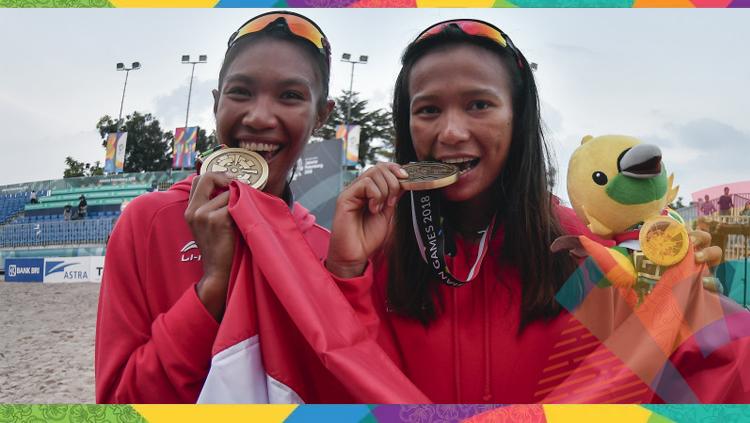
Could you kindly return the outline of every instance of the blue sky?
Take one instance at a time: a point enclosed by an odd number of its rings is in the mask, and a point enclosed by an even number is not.
[[[441,19],[471,17],[489,20],[505,30],[530,61],[539,63],[537,77],[548,138],[555,150],[561,178],[557,193],[563,197],[568,158],[584,135],[614,133],[633,135],[662,147],[667,167],[675,172],[682,196],[708,186],[749,179],[750,135],[750,59],[746,44],[750,37],[750,10],[628,9],[323,9],[301,11],[320,23],[333,45],[332,94],[336,95],[349,86],[350,65],[335,60],[344,52],[369,55],[369,64],[356,66],[353,88],[377,107],[388,106],[402,48],[425,27]],[[123,112],[152,112],[168,130],[184,124],[190,68],[180,63],[181,54],[207,54],[209,62],[196,67],[189,123],[213,129],[211,94],[229,33],[261,10],[235,9],[93,9],[0,9],[0,124],[3,128],[0,184],[4,184],[62,177],[65,155],[92,162],[105,156],[94,124],[102,114],[118,115],[125,73],[115,71],[115,63],[141,61],[143,69],[130,73]]]

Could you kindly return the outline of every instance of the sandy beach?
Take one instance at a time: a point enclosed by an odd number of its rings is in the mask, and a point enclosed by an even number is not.
[[[0,282],[0,403],[94,403],[94,343],[97,306],[100,285],[96,283],[10,283]]]

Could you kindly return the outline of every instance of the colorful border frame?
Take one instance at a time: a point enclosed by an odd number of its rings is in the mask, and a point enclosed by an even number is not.
[[[591,421],[659,423],[663,422],[750,421],[750,405],[482,405],[201,405],[48,405],[0,404],[0,423],[21,422],[113,422],[117,423],[144,422],[196,422],[211,421],[232,422],[236,421],[308,423],[321,421],[340,422],[460,422],[513,422],[517,421],[557,423]],[[640,8],[750,8],[750,0],[154,0],[0,0],[0,8],[124,8],[149,7],[251,8],[370,8],[411,8],[454,7],[459,8],[535,8],[539,7]]]
[[[204,8],[312,8],[320,7],[331,8],[435,8],[439,7],[456,8],[537,8],[541,7],[564,8],[581,7],[590,8],[750,8],[750,0],[110,0],[0,0],[0,7],[11,8],[131,8],[159,8],[163,7]]]
[[[613,423],[626,422],[651,423],[723,421],[731,422],[747,421],[750,416],[750,406],[743,405],[549,405],[324,405],[119,405],[0,405],[0,423],[16,422],[125,423],[199,422],[214,421],[226,422],[299,423],[316,423],[321,421],[351,423],[408,422],[466,422],[470,423],[493,422],[524,422],[555,423],[604,421]]]

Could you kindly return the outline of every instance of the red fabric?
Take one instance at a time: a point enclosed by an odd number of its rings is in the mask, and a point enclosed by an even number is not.
[[[190,177],[172,186],[171,190],[143,195],[131,202],[120,217],[108,243],[98,309],[95,360],[96,384],[96,401],[101,403],[195,403],[209,369],[212,348],[219,326],[197,297],[195,286],[203,274],[200,252],[196,249],[180,252],[193,238],[184,216],[192,179]],[[294,219],[302,239],[310,246],[315,256],[322,259],[327,251],[329,232],[314,224],[314,217],[298,204],[294,206]],[[342,281],[342,290],[355,304],[363,294]],[[361,311],[367,307],[356,305]],[[282,268],[286,263],[276,262]]]
[[[517,267],[500,259],[504,246],[503,231],[499,230],[493,239],[477,279],[459,289],[442,285],[438,288],[443,298],[442,315],[427,327],[388,311],[385,298],[388,269],[382,256],[375,262],[374,305],[381,319],[379,342],[410,379],[433,401],[439,403],[513,403],[566,402],[566,398],[587,398],[586,402],[608,401],[619,402],[661,401],[651,388],[592,334],[587,327],[566,311],[548,322],[538,321],[530,324],[518,335],[520,311],[520,281]],[[746,371],[749,342],[747,337],[728,342],[705,358],[694,336],[673,353],[670,362],[678,369],[697,398],[703,402],[750,401],[750,370]],[[602,313],[597,322],[605,324],[633,311],[622,301],[616,301],[610,290],[598,292]],[[477,248],[457,239],[455,258],[445,257],[454,274],[465,274],[473,263]],[[558,215],[563,228],[571,235],[583,234],[595,239],[570,209],[558,206]],[[698,286],[699,303],[704,304],[709,295]],[[559,394],[567,390],[576,391],[576,397]],[[639,341],[649,342],[649,334],[644,331]],[[701,310],[702,305],[695,305],[692,310]],[[638,348],[634,338],[631,349]],[[711,381],[721,383],[720,390]],[[609,239],[604,245],[613,246]],[[734,313],[731,319],[740,320]]]
[[[232,183],[229,210],[244,238],[235,256],[228,304],[214,349],[216,353],[254,335],[259,335],[266,374],[292,389],[306,402],[321,403],[361,402],[366,403],[427,402],[427,398],[409,382],[377,344],[365,325],[374,325],[377,320],[370,302],[368,276],[336,283],[310,250],[298,247],[303,240],[285,204],[280,200],[238,183]],[[345,295],[358,298],[353,308]],[[246,310],[255,310],[256,316]]]
[[[386,309],[385,290],[388,272],[385,260],[378,260],[375,265],[374,305],[382,320],[379,341],[410,379],[435,403],[533,403],[539,400],[535,393],[552,350],[561,339],[561,332],[568,327],[570,315],[566,312],[549,322],[533,322],[519,336],[518,331],[520,319],[520,280],[518,269],[501,259],[504,242],[504,232],[502,226],[490,241],[490,247],[476,279],[457,289],[442,284],[439,289],[443,299],[443,312],[440,318],[427,327],[416,321],[401,317]],[[466,245],[459,237],[456,241],[456,256],[445,258],[453,273],[463,275],[468,272],[476,256],[477,245]],[[561,223],[566,231],[589,232],[576,218],[573,212],[566,209],[561,215]]]

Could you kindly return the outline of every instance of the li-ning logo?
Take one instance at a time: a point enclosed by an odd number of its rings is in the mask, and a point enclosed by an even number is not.
[[[181,261],[184,262],[198,261],[201,260],[201,255],[198,249],[198,247],[195,241],[190,241],[180,250],[181,256]],[[191,250],[196,250],[195,252],[191,252]]]

